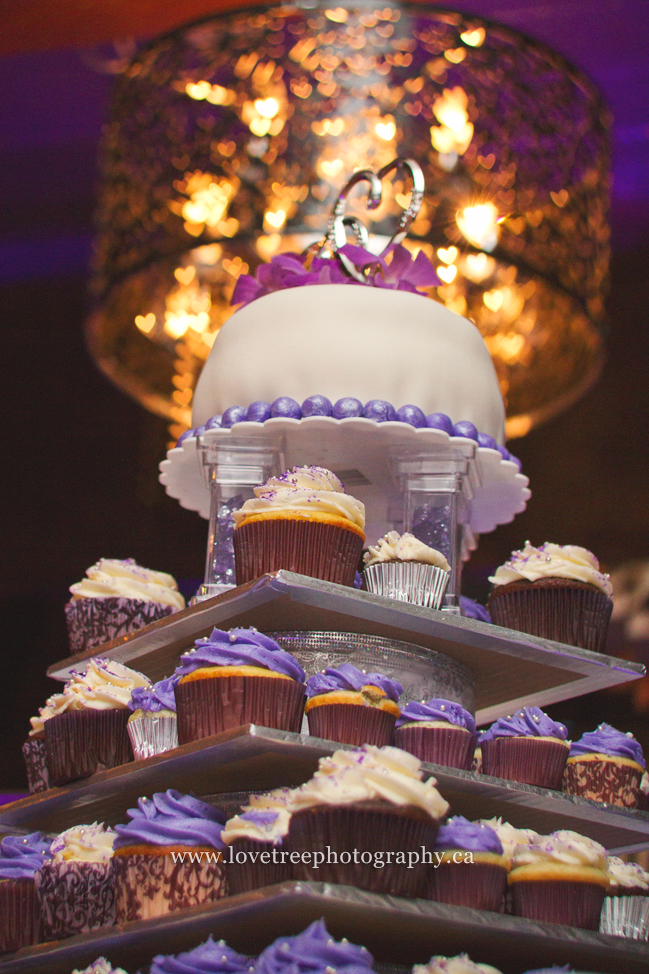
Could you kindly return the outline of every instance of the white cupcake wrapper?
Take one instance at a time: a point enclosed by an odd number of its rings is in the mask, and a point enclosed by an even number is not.
[[[363,572],[364,584],[367,591],[380,595],[437,609],[441,607],[450,576],[449,572],[436,566],[414,562],[385,562],[367,566]]]
[[[150,714],[128,721],[127,728],[136,760],[150,757],[178,747],[177,715],[162,715]]]
[[[649,896],[634,895],[632,896],[609,896],[604,899],[600,922],[600,933],[629,938],[636,940],[649,940]]]

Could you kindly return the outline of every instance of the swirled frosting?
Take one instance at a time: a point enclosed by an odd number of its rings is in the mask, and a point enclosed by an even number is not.
[[[410,753],[398,748],[389,746],[380,747],[373,745],[365,744],[361,750],[337,750],[331,755],[319,759],[318,768],[315,777],[333,774],[348,767],[356,768],[360,766],[364,766],[377,768],[388,774],[393,772],[404,775],[420,781],[423,776],[420,759]]]
[[[253,794],[249,795],[247,804],[242,807],[242,813],[254,809],[268,809],[283,808],[290,809],[294,792],[294,789],[284,788],[278,788],[263,794]]]
[[[608,597],[612,597],[613,591],[609,576],[600,571],[599,563],[593,554],[584,548],[572,545],[563,546],[550,543],[545,543],[537,548],[527,542],[522,550],[513,552],[509,560],[497,569],[495,575],[489,578],[495,587],[518,581],[535,581],[546,578],[556,577],[580,581],[594,586],[605,593]]]
[[[221,836],[225,816],[219,809],[194,797],[171,789],[165,792],[155,793],[150,799],[145,797],[138,799],[138,808],[128,810],[130,821],[126,824],[116,826],[117,838],[114,845],[115,849],[140,845],[169,846],[173,845],[194,846],[207,846],[217,849],[224,848]]]
[[[516,828],[509,823],[505,822],[500,818],[494,818],[487,820],[479,820],[481,824],[488,826],[496,833],[503,847],[503,854],[510,859],[513,855],[515,850],[518,846],[529,844],[540,839],[539,834],[530,829],[520,829]]]
[[[159,712],[163,710],[176,711],[176,703],[174,689],[179,677],[175,675],[169,678],[162,680],[150,687],[137,687],[132,690],[128,706],[132,712],[140,709],[146,712]]]
[[[236,628],[226,631],[215,628],[209,636],[196,641],[194,648],[181,656],[174,676],[181,677],[203,667],[224,666],[254,666],[280,673],[302,683],[305,679],[304,671],[296,659],[282,648],[275,640],[253,628]]]
[[[567,740],[568,731],[565,725],[552,719],[537,707],[524,707],[513,715],[499,718],[485,731],[479,736],[478,743],[498,737],[553,737],[563,741]]]
[[[36,872],[40,869],[44,861],[50,858],[50,848],[51,840],[45,837],[42,832],[35,832],[25,835],[18,836],[10,835],[4,837],[0,843],[0,879],[31,879]]]
[[[633,761],[645,768],[646,764],[641,745],[630,732],[624,733],[617,730],[607,723],[601,723],[594,732],[587,732],[578,740],[572,743],[570,751],[570,757],[589,754],[602,754],[614,757],[622,757]]]
[[[410,561],[428,564],[450,571],[450,565],[443,554],[425,544],[408,531],[401,536],[395,531],[391,531],[379,539],[375,545],[370,546],[363,559],[366,566],[381,563],[395,561]]]
[[[487,825],[477,822],[471,822],[462,816],[457,815],[449,819],[439,829],[435,843],[435,849],[440,850],[460,849],[475,852],[485,852],[503,855],[503,847],[498,836],[494,830]]]
[[[185,600],[179,592],[175,579],[169,574],[154,571],[141,567],[132,559],[119,560],[115,559],[102,559],[86,571],[87,578],[71,586],[70,591],[75,598],[123,598],[169,605],[177,609],[185,608]]]
[[[451,958],[440,956],[432,957],[427,965],[413,965],[412,974],[501,974],[500,971],[489,965],[473,962],[466,953]]]
[[[95,822],[90,825],[75,826],[61,833],[53,840],[50,850],[50,855],[55,863],[74,861],[102,863],[107,862],[111,859],[116,836],[116,832],[102,823]]]
[[[71,974],[126,974],[128,973],[121,968],[114,968],[106,958],[100,957],[89,966],[82,971],[76,968]]]
[[[253,968],[251,959],[236,952],[226,944],[224,940],[215,941],[210,934],[207,941],[190,951],[181,953],[177,955],[158,955],[154,957],[150,969],[150,974],[250,974]]]
[[[615,856],[608,856],[608,869],[610,877],[610,885],[614,888],[636,888],[646,890],[649,894],[649,873],[641,866],[637,863],[633,862],[626,862]]]
[[[537,841],[518,847],[512,858],[512,868],[533,864],[548,863],[557,863],[565,865],[594,867],[606,873],[607,867],[607,853],[602,845],[571,830],[558,830],[547,836],[539,836]]]
[[[299,935],[292,937],[280,937],[260,954],[255,966],[255,974],[331,974],[332,970],[342,974],[366,974],[372,968],[373,960],[372,956],[365,948],[345,941],[336,942],[327,930],[323,919],[313,923]]]
[[[101,658],[93,658],[88,663],[87,669],[83,673],[72,670],[70,680],[66,683],[62,692],[52,695],[46,702],[44,707],[39,709],[39,716],[31,718],[30,722],[32,726],[30,737],[43,732],[44,722],[52,717],[69,710],[96,709],[124,709],[128,707],[132,692],[137,687],[151,687],[150,682],[146,676],[117,662]]]
[[[366,673],[349,663],[343,663],[338,668],[330,667],[326,668],[323,673],[316,674],[308,678],[306,685],[306,694],[308,698],[342,689],[346,690],[359,691],[366,686],[374,686],[383,691],[388,699],[392,700],[396,703],[403,692],[403,687],[399,682],[379,673]]]
[[[232,818],[226,822],[222,835],[223,842],[227,845],[239,839],[246,839],[261,842],[279,844],[288,832],[290,821],[290,813],[284,808],[258,808],[246,811],[239,815]]]
[[[264,484],[254,489],[255,498],[246,501],[239,511],[234,512],[235,527],[246,518],[254,514],[309,513],[320,513],[338,516],[348,520],[362,530],[365,524],[365,509],[362,503],[344,492],[344,486],[337,476],[327,469],[316,466],[295,467],[277,477],[272,477]]]
[[[469,730],[472,734],[476,734],[476,726],[474,717],[458,703],[440,698],[434,698],[424,703],[410,702],[401,710],[401,716],[396,723],[397,728],[406,724],[416,722],[446,722]]]

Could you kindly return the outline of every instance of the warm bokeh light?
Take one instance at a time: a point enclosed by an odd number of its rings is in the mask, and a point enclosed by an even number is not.
[[[498,209],[491,203],[484,203],[466,207],[456,215],[457,225],[465,238],[468,242],[481,249],[490,252],[496,247],[499,238],[498,225]]]

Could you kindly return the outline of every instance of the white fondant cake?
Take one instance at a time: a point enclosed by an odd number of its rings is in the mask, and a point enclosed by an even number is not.
[[[221,329],[199,379],[194,398],[193,425],[197,427],[234,404],[246,407],[258,399],[271,403],[280,396],[288,396],[300,403],[313,394],[325,395],[333,402],[352,395],[363,403],[376,398],[393,404],[395,408],[412,403],[427,413],[444,412],[455,422],[467,420],[502,444],[504,440],[504,406],[492,360],[479,331],[471,322],[423,295],[381,288],[333,284],[303,286],[272,292],[236,311]]]

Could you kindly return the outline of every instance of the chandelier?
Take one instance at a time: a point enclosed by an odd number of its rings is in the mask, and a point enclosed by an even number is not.
[[[603,302],[608,268],[608,117],[594,88],[579,72],[547,48],[511,30],[474,17],[415,4],[304,0],[296,3],[220,14],[167,35],[142,49],[119,78],[103,140],[93,294],[95,305],[86,327],[90,350],[107,376],[147,408],[169,419],[174,437],[190,424],[194,386],[218,331],[230,313],[229,302],[237,278],[282,251],[300,251],[322,236],[331,205],[349,175],[360,168],[379,169],[398,155],[417,159],[425,174],[427,194],[404,243],[414,253],[422,249],[433,262],[442,283],[430,295],[476,323],[491,353],[507,408],[507,435],[519,436],[576,400],[596,378],[602,363]],[[391,236],[408,197],[408,185],[396,180],[378,208],[368,211],[360,194],[348,209],[369,221],[378,246]]]

